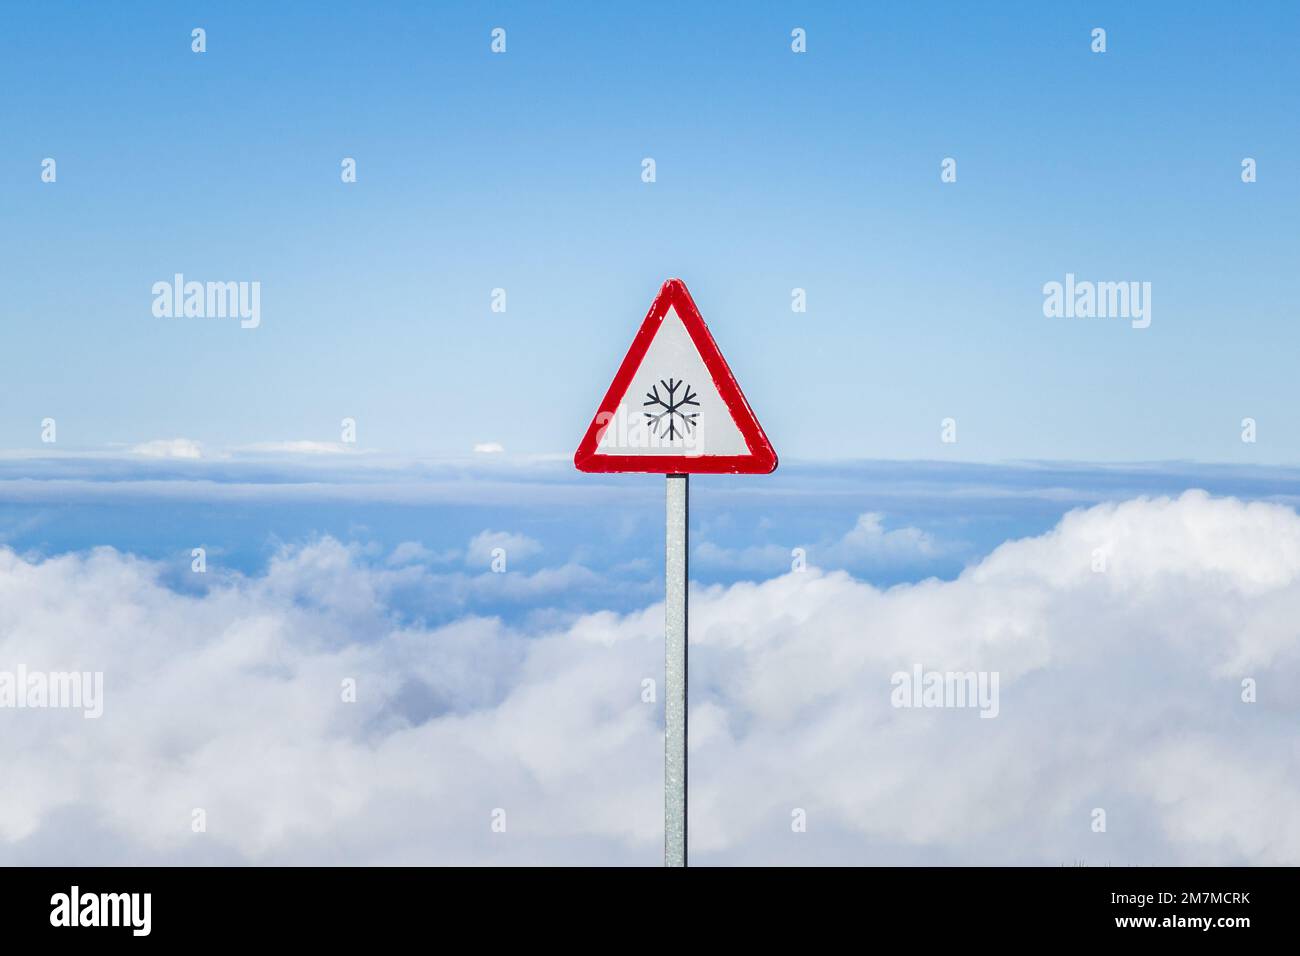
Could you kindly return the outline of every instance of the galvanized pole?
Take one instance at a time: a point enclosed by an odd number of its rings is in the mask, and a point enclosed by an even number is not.
[[[668,474],[667,478],[666,509],[666,651],[665,663],[664,865],[685,867],[687,862],[687,666],[688,502],[688,474]]]

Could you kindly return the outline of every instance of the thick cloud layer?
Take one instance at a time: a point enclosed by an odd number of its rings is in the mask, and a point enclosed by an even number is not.
[[[694,863],[1300,863],[1300,749],[1295,732],[1300,665],[1300,519],[1290,508],[1189,492],[1176,499],[1139,499],[1070,513],[1047,535],[1006,543],[956,579],[877,589],[842,572],[806,571],[692,593],[691,845]],[[0,862],[658,863],[661,851],[662,605],[624,616],[600,612],[523,632],[479,616],[424,630],[394,612],[394,595],[438,583],[429,569],[326,540],[279,555],[263,577],[222,579],[197,596],[167,588],[162,567],[106,549],[36,562],[0,549],[0,671],[104,671],[104,714],[96,721],[74,710],[0,710]],[[977,709],[891,707],[894,673],[997,671],[998,716],[984,720]],[[475,585],[510,587],[514,569]],[[193,832],[194,809],[206,812],[206,832]],[[1254,681],[1257,702],[1242,701],[1244,680]]]

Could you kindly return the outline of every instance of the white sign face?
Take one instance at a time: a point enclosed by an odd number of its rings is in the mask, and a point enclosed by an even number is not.
[[[595,455],[748,455],[747,444],[675,308],[669,308],[625,394],[619,398],[613,419],[598,443]]]
[[[712,473],[769,473],[777,466],[777,458],[682,281],[673,278],[664,283],[573,458],[578,469],[593,472]]]

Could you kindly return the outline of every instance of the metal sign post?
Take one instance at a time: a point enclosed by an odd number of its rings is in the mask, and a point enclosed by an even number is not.
[[[599,473],[632,472],[666,474],[664,844],[664,866],[687,866],[687,831],[688,483],[690,474],[768,474],[777,467],[777,457],[682,281],[676,278],[665,281],[576,451],[573,462],[580,471]]]
[[[688,540],[689,474],[668,474],[666,480],[666,540],[665,591],[666,601],[664,805],[664,866],[687,866],[687,802],[688,786],[687,763],[688,637]]]

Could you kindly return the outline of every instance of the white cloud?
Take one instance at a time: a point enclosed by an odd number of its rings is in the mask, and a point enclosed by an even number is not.
[[[1191,494],[1073,511],[1046,535],[1007,543],[956,579],[877,589],[841,571],[790,573],[762,582],[697,589],[692,596],[692,853],[701,862],[1016,863],[1300,863],[1300,767],[1293,759],[1300,653],[1300,518],[1288,508]],[[0,548],[0,660],[40,670],[104,670],[104,716],[95,722],[72,712],[0,710],[0,863],[209,862],[297,863],[656,862],[661,852],[661,708],[641,703],[641,680],[662,677],[662,605],[624,616],[603,612],[527,633],[478,617],[431,630],[398,623],[389,605],[395,588],[429,586],[422,567],[373,568],[359,550],[328,540],[278,555],[261,578],[221,581],[203,596],[180,595],[161,584],[161,568],[108,549],[34,562]],[[997,670],[1001,675],[1000,716],[984,721],[973,711],[892,709],[889,675],[918,663],[935,670]],[[1240,702],[1240,679],[1257,679],[1259,703]],[[492,808],[507,809],[508,834],[490,833]],[[791,808],[807,810],[808,833],[790,833]],[[1107,833],[1090,832],[1091,808],[1107,809]],[[208,833],[190,832],[192,808],[208,811]],[[340,702],[340,680],[357,680],[357,703]],[[488,588],[515,580],[514,572],[481,576]],[[1091,570],[1097,548],[1108,557],[1104,574]]]
[[[468,565],[478,567],[490,566],[493,550],[500,548],[506,552],[507,562],[519,560],[533,556],[541,552],[542,548],[539,542],[525,535],[499,531],[484,530],[469,541],[464,562]]]
[[[203,457],[203,449],[201,443],[193,440],[182,438],[153,440],[135,445],[130,449],[132,454],[152,458],[199,459]]]
[[[864,559],[876,562],[893,562],[935,557],[939,550],[931,536],[918,528],[910,527],[887,531],[883,527],[883,514],[873,512],[859,515],[855,526],[830,548],[826,549],[831,562],[846,563]]]
[[[412,564],[444,564],[454,560],[459,556],[459,552],[454,549],[450,549],[440,552],[434,552],[419,542],[413,541],[406,541],[397,545],[386,559],[387,564],[394,567]]]
[[[504,446],[497,442],[484,442],[476,443],[473,447],[474,453],[487,454],[497,454],[505,452]]]

